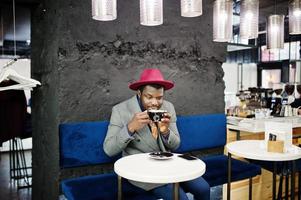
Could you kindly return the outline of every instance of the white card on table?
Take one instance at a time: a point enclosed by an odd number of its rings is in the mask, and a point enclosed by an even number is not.
[[[270,133],[276,135],[276,140],[283,140],[284,142],[284,151],[286,152],[292,145],[292,127],[293,129],[292,123],[284,122],[265,122],[265,141],[266,145],[265,145],[267,148],[267,142],[269,139],[269,135]]]

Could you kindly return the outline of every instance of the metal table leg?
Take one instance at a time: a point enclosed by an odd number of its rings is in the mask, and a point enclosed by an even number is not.
[[[278,195],[277,199],[280,200],[281,200],[282,196],[282,192],[283,180],[283,175],[282,171],[280,175],[279,186],[278,191]]]
[[[240,140],[240,130],[229,129],[229,131],[237,132],[236,133],[236,140]]]
[[[289,183],[289,175],[287,172],[285,179],[285,200],[288,200],[289,192],[288,193]]]
[[[249,200],[252,200],[252,178],[249,178]]]
[[[274,160],[273,165],[273,175],[272,190],[272,199],[275,200],[276,200],[276,178],[277,168],[277,164]]]
[[[230,200],[231,196],[230,197],[231,187],[231,153],[228,152],[228,176],[227,191],[227,200]]]
[[[122,177],[120,176],[118,176],[118,200],[122,200]]]
[[[174,183],[173,186],[173,199],[175,200],[179,200],[179,183]]]
[[[285,176],[285,200],[288,200],[289,194],[289,171],[288,162],[284,162],[283,171],[283,176]]]
[[[293,160],[292,163],[291,179],[291,199],[294,200],[295,198],[295,166],[296,168],[295,164],[295,160]]]
[[[301,200],[301,173],[299,170],[298,175],[298,200]]]

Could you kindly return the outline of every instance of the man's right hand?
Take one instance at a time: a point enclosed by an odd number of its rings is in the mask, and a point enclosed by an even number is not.
[[[147,111],[143,111],[145,112],[136,113],[133,117],[132,119],[128,124],[128,128],[129,132],[134,133],[134,132],[139,130],[143,128],[143,127],[151,122],[151,120],[149,118]]]

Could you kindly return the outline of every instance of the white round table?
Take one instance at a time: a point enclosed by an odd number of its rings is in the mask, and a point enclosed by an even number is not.
[[[121,177],[124,178],[135,181],[150,183],[163,183],[161,184],[174,183],[174,199],[178,199],[179,182],[182,182],[192,180],[201,176],[205,173],[206,166],[204,162],[199,159],[193,160],[186,160],[177,156],[180,154],[174,154],[170,159],[162,160],[158,160],[150,157],[148,152],[141,154],[136,154],[124,157],[121,158],[114,163],[114,170],[119,177],[118,192],[118,198],[121,199]]]
[[[241,140],[239,141],[235,141],[227,144],[226,147],[228,154],[229,159],[228,160],[228,173],[227,199],[230,199],[231,177],[231,154],[237,156],[249,159],[264,161],[274,161],[273,184],[273,199],[275,199],[276,189],[276,161],[294,161],[301,158],[301,148],[297,147],[298,146],[293,145],[284,153],[278,153],[268,152],[264,140]],[[292,196],[294,196],[293,187],[294,189],[294,176],[292,176]],[[293,165],[293,169],[292,174],[294,174],[294,162]]]

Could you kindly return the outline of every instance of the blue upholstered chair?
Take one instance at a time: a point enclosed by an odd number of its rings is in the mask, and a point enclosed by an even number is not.
[[[107,130],[108,122],[84,122],[82,123],[75,123],[61,124],[59,128],[60,138],[60,164],[61,168],[71,168],[90,165],[98,165],[112,163],[121,156],[120,155],[112,158],[106,155],[103,150],[103,143]],[[112,200],[117,199],[117,190],[118,186],[117,181],[117,175],[114,173],[109,173],[103,174],[66,179],[61,181],[61,185],[62,191],[68,200]],[[143,190],[132,186],[128,181],[124,180],[123,183],[123,199],[136,200],[155,200],[156,198]]]
[[[208,149],[219,148],[217,147],[223,148],[226,143],[226,116],[223,114],[209,114],[205,115],[183,116],[178,117],[177,121],[177,125],[181,138],[181,144],[177,152],[182,153],[186,152],[190,152]],[[206,171],[203,177],[209,184],[211,186],[215,186],[227,183],[228,179],[228,157],[222,154],[217,155],[213,155],[201,158],[206,164]],[[232,164],[232,172],[231,181],[236,181],[246,179],[250,179],[250,196],[251,192],[252,177],[254,177],[261,174],[261,169],[258,165],[245,162],[232,158],[231,162]]]

